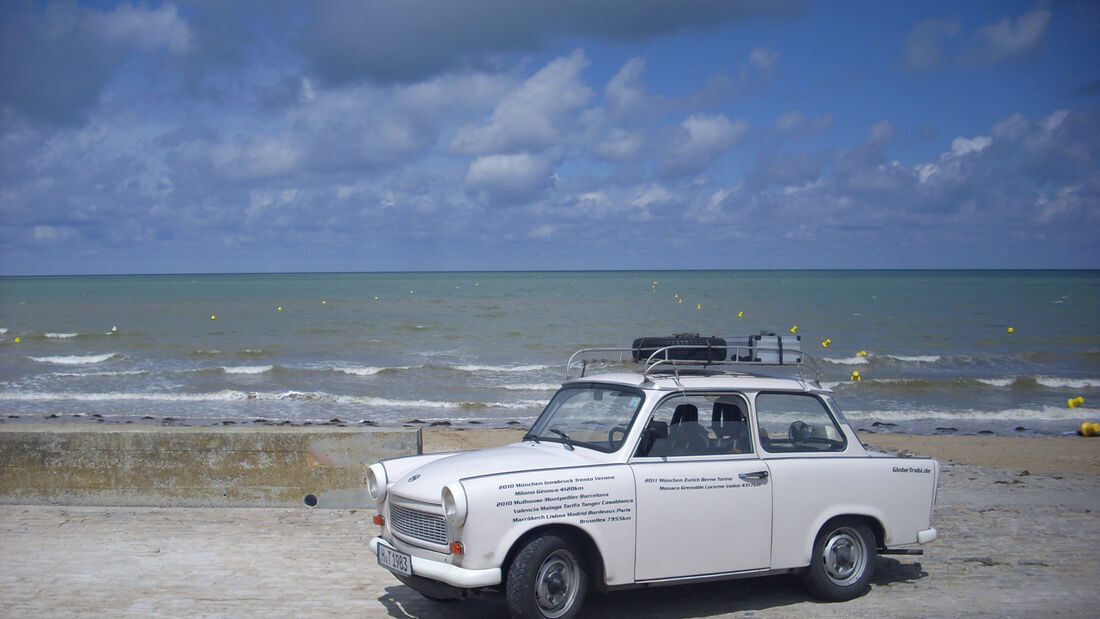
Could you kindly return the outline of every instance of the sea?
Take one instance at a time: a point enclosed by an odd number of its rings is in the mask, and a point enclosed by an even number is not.
[[[680,271],[223,274],[0,278],[0,423],[151,423],[165,425],[408,425],[498,428],[529,426],[565,378],[569,355],[585,347],[629,347],[635,338],[687,333],[732,337],[764,333],[797,334],[808,357],[799,372],[833,391],[847,418],[861,431],[1026,436],[1071,436],[1084,421],[1100,422],[1100,271]],[[746,369],[768,374],[767,366]]]

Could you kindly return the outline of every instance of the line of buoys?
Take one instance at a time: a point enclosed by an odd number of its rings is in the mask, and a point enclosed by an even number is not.
[[[851,376],[851,381],[858,382],[862,381],[861,380],[861,376],[859,371],[853,371],[852,375]]]
[[[831,339],[827,338],[827,339],[821,342],[822,347],[827,348],[828,348],[831,343]]]
[[[1078,432],[1080,435],[1088,437],[1100,434],[1100,424],[1095,423],[1083,422]]]
[[[1084,397],[1077,397],[1073,398],[1067,400],[1067,408],[1076,408],[1084,404]]]

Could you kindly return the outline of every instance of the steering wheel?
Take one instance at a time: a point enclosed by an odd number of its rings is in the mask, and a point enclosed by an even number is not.
[[[808,441],[812,435],[812,427],[800,420],[798,420],[791,423],[788,433],[792,443],[799,443]]]
[[[617,450],[625,439],[628,430],[625,426],[617,425],[609,430],[608,435],[608,443],[611,450]],[[617,441],[615,440],[614,435],[618,432],[622,434],[622,438]]]

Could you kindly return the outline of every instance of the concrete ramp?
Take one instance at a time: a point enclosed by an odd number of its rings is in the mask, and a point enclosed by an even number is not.
[[[319,427],[265,428],[210,428],[68,424],[64,425],[14,425],[0,428],[0,503],[116,506],[247,507],[277,507],[300,506],[340,508],[373,506],[364,486],[365,469],[377,460],[420,453],[422,443],[419,429]]]

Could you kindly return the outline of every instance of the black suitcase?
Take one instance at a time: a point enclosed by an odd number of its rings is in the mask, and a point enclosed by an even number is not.
[[[697,334],[678,334],[671,337],[645,337],[635,339],[632,345],[632,356],[635,361],[645,361],[658,349],[669,347],[691,346],[691,348],[671,348],[665,352],[660,353],[654,360],[670,359],[707,362],[724,361],[726,356],[726,342],[723,338],[715,337],[701,337]]]

